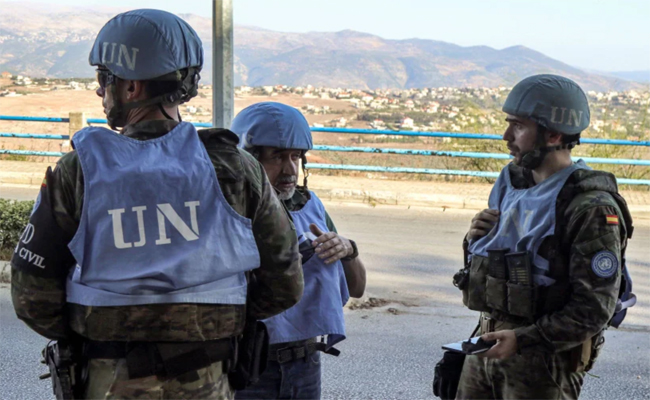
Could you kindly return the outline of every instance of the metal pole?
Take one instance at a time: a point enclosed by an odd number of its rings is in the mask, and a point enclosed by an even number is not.
[[[85,113],[81,112],[69,112],[69,139],[71,143],[74,134],[85,127],[87,123],[85,116]]]
[[[213,92],[213,117],[212,121],[214,127],[229,128],[234,115],[234,71],[233,54],[233,5],[232,0],[213,0],[213,36],[212,40],[213,56],[213,78],[212,82]]]

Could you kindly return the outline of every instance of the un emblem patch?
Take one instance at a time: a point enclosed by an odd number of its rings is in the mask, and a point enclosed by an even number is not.
[[[618,261],[616,256],[613,252],[605,250],[597,253],[592,259],[591,264],[592,269],[595,275],[601,278],[609,278],[616,274],[618,267]]]

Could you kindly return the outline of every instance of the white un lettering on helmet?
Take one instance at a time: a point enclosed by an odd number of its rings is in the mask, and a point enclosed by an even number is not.
[[[573,109],[569,109],[565,107],[551,107],[551,119],[550,119],[552,123],[557,123],[571,126],[580,127],[581,122],[583,117],[583,111],[581,110],[578,111]]]
[[[139,48],[131,47],[127,47],[125,44],[104,42],[102,45],[102,51],[101,60],[103,65],[106,66],[113,64],[122,67],[126,64],[126,67],[133,72],[135,70]]]

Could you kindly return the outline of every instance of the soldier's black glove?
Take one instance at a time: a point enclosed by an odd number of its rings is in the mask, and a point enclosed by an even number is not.
[[[433,383],[433,394],[438,397],[444,400],[455,399],[458,387],[465,358],[465,355],[461,353],[447,351],[443,354],[443,358],[436,364]]]

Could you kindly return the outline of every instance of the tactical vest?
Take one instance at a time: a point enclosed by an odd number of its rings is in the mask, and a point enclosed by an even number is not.
[[[247,285],[244,272],[260,266],[259,255],[249,219],[238,214],[227,202],[218,183],[214,167],[194,127],[188,123],[182,123],[162,137],[143,141],[133,139],[103,128],[84,128],[73,137],[73,145],[78,154],[84,177],[84,201],[79,229],[68,246],[78,263],[67,279],[67,302],[88,306],[123,306],[158,303],[245,304]]]
[[[490,208],[500,210],[499,223],[486,236],[470,243],[468,264],[465,271],[469,272],[469,280],[463,290],[463,302],[469,309],[491,313],[496,319],[525,324],[530,323],[542,315],[561,309],[570,294],[568,268],[558,247],[564,238],[559,237],[564,231],[562,217],[574,198],[582,192],[597,190],[610,192],[616,200],[626,223],[628,238],[631,233],[631,219],[628,211],[614,184],[613,188],[603,180],[593,179],[568,185],[567,181],[575,174],[590,177],[602,175],[601,171],[592,171],[580,161],[555,174],[539,184],[527,189],[517,189],[512,186],[508,166],[503,169],[491,193],[489,203]],[[631,297],[631,280],[623,262],[623,278],[619,303],[623,303]],[[626,307],[618,307],[611,324],[620,324]],[[547,249],[546,259],[540,255],[540,246],[550,244]],[[563,210],[555,209],[562,204]]]
[[[530,265],[530,271],[515,271],[521,278],[525,272],[530,280],[529,285],[548,286],[553,284],[554,280],[548,276],[549,266],[548,260],[542,257],[538,253],[541,244],[546,237],[554,234],[556,222],[556,200],[567,179],[578,169],[590,169],[581,160],[554,174],[542,182],[532,187],[524,189],[517,189],[512,184],[508,166],[503,169],[491,192],[488,203],[490,209],[500,210],[499,220],[496,226],[486,235],[470,243],[469,250],[473,257],[488,257],[489,253],[499,250],[505,266],[505,256],[512,260],[513,254],[519,254],[518,258],[524,263]]]
[[[327,334],[327,345],[330,347],[345,339],[345,328],[343,312],[343,307],[349,299],[349,293],[341,260],[327,266],[315,253],[307,261],[303,260],[304,290],[302,298],[297,304],[280,314],[265,320],[271,344],[304,340]],[[304,238],[310,232],[309,225],[314,222],[322,232],[328,232],[323,204],[314,193],[310,191],[311,197],[302,209],[290,212],[299,238]]]

